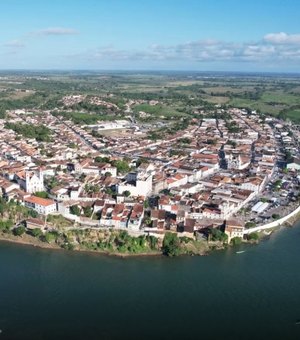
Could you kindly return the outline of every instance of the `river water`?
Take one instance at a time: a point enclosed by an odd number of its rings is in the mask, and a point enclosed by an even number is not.
[[[216,252],[209,256],[201,257],[182,257],[173,259],[161,257],[123,259],[83,253],[47,250],[0,242],[0,335],[0,339],[168,339],[300,339],[300,325],[296,325],[296,320],[300,318],[300,224],[292,228],[283,228],[258,245],[247,245]],[[237,250],[246,250],[238,255]]]

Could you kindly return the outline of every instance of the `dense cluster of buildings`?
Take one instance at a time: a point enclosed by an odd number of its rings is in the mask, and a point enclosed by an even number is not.
[[[12,111],[8,113],[8,121],[16,124],[45,125],[51,130],[51,140],[46,142],[38,141],[34,138],[25,138],[14,131],[6,128],[4,119],[0,121],[0,187],[3,196],[9,200],[13,199],[43,215],[52,214],[59,214],[80,224],[98,227],[121,228],[138,231],[142,229],[154,233],[160,234],[167,230],[180,231],[190,235],[209,227],[223,227],[229,238],[242,236],[245,222],[240,212],[258,197],[274,174],[282,148],[294,155],[298,152],[298,145],[294,145],[297,138],[291,137],[285,124],[273,118],[264,119],[254,112],[250,113],[239,109],[231,109],[226,112],[226,119],[220,118],[224,112],[219,108],[217,118],[194,119],[188,127],[170,136],[166,136],[153,140],[141,133],[137,125],[133,130],[132,125],[123,121],[123,127],[128,133],[110,136],[96,136],[90,127],[76,125],[71,121],[67,121],[54,116],[48,111],[40,112]],[[64,105],[69,106],[80,102],[85,98],[81,95],[64,97]],[[296,155],[287,167],[296,170],[300,168]],[[125,159],[130,171],[118,168],[118,162]],[[104,104],[91,97],[92,104],[102,105]],[[48,199],[39,197],[41,192],[47,192]],[[98,127],[106,124],[99,122]]]

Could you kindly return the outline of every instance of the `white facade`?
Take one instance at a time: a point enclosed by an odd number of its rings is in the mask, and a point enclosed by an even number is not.
[[[33,196],[29,197],[24,200],[25,206],[32,209],[36,211],[40,214],[46,215],[57,211],[56,204],[53,200],[47,199],[43,199],[36,197]]]
[[[146,175],[142,177],[141,177],[137,175],[135,176],[136,180],[134,180],[134,176],[131,172],[127,177],[127,181],[117,186],[117,190],[118,194],[122,194],[126,191],[130,192],[131,196],[137,197],[138,196],[142,196],[147,197],[152,191],[152,175]]]
[[[23,177],[18,177],[16,178],[18,183],[22,189],[29,193],[33,193],[41,191],[44,191],[44,179],[43,174],[41,170],[37,171],[25,171],[25,176]]]

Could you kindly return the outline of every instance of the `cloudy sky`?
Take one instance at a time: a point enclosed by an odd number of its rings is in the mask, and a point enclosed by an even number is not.
[[[0,69],[72,69],[125,70],[168,70],[233,71],[300,72],[300,0],[253,0],[249,1],[233,0],[75,0],[0,0],[0,7]]]

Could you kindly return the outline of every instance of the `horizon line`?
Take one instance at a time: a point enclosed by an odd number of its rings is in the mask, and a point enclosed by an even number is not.
[[[160,69],[86,69],[82,68],[74,69],[70,69],[64,68],[66,69],[46,68],[37,69],[23,68],[25,69],[19,68],[14,68],[10,69],[0,69],[0,72],[103,72],[103,73],[107,72],[134,73],[169,73],[173,72],[186,73],[223,73],[234,74],[232,73],[239,74],[287,74],[300,75],[300,71],[252,71],[254,70],[249,71],[241,70],[236,71],[230,70],[232,71],[226,70],[194,70],[174,69],[170,70]]]

